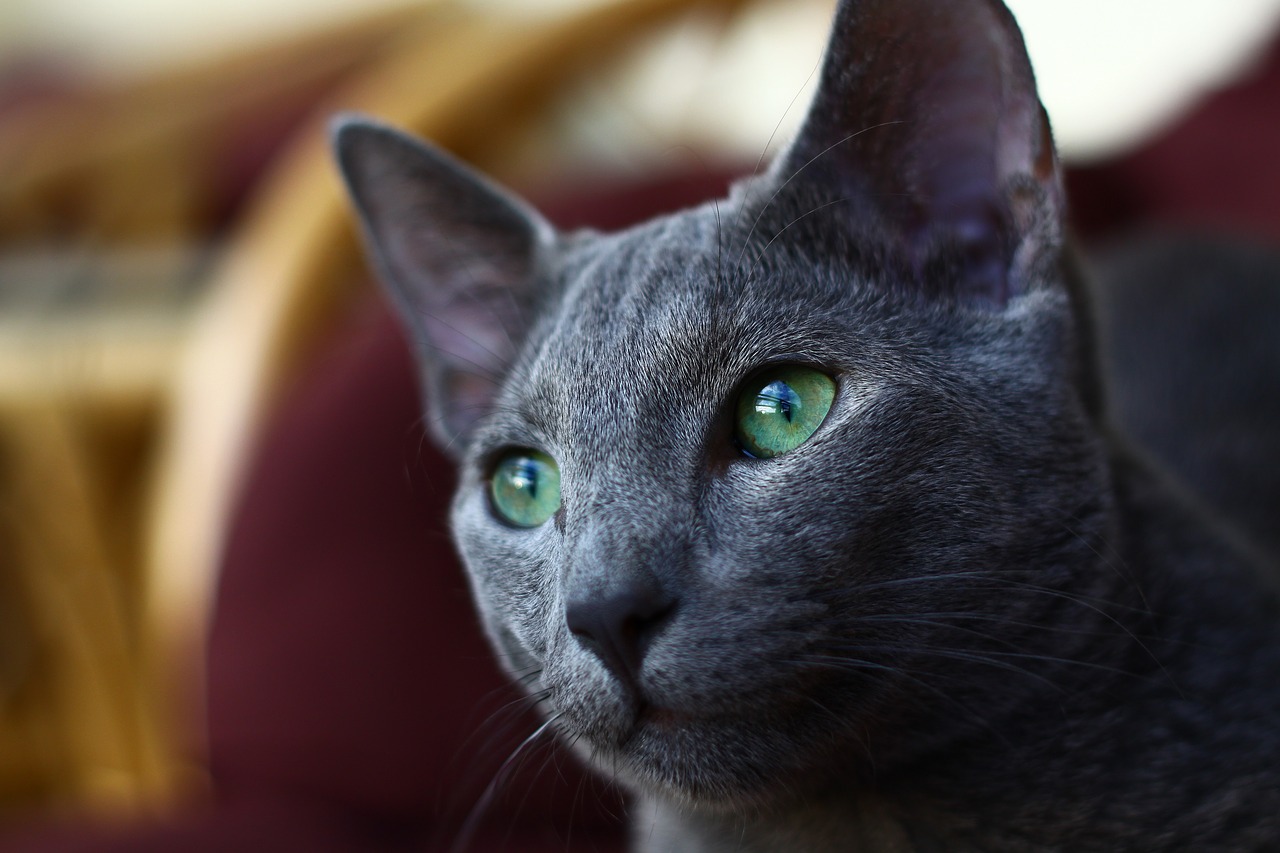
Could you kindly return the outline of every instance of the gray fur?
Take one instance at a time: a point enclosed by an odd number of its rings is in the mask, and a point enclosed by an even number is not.
[[[730,198],[615,234],[555,234],[527,209],[443,155],[380,126],[349,118],[336,129],[336,147],[381,272],[419,342],[439,436],[461,468],[452,522],[483,621],[499,654],[581,756],[637,794],[635,836],[640,849],[698,851],[1257,849],[1280,840],[1280,660],[1276,597],[1236,546],[1225,541],[1116,436],[1106,413],[1085,297],[1062,237],[1060,181],[1021,40],[1006,10],[988,1],[869,0],[841,5],[818,98],[800,137],[769,173],[737,187]],[[837,400],[825,423],[801,448],[770,460],[747,459],[732,443],[735,391],[766,363],[817,364],[837,379]],[[502,525],[490,508],[485,482],[496,456],[506,448],[538,448],[559,462],[564,503],[553,521],[531,531]],[[565,622],[569,603],[598,605],[655,589],[674,605],[637,638],[637,671],[622,674]]]

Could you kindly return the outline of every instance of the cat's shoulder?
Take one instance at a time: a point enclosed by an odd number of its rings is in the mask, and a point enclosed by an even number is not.
[[[1111,413],[1120,430],[1184,484],[1208,509],[1236,526],[1274,562],[1280,563],[1280,531],[1273,522],[1280,513],[1280,354],[1280,248],[1261,241],[1223,236],[1183,233],[1152,233],[1105,248],[1090,257],[1104,374],[1108,377]]]

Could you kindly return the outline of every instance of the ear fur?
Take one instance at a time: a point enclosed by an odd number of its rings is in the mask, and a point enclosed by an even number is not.
[[[1037,96],[1032,69],[1015,20],[998,0],[857,0],[839,5],[817,94],[797,140],[774,165],[774,182],[796,181],[838,196],[845,209],[885,220],[900,237],[918,274],[939,250],[960,257],[956,286],[962,298],[999,307],[1024,289],[1035,254],[1058,243],[1063,207],[1061,180],[1048,123]]]
[[[432,429],[444,449],[456,454],[471,425],[492,406],[499,379],[509,366],[527,330],[537,293],[540,256],[555,240],[554,231],[534,210],[444,153],[401,132],[356,116],[341,116],[332,124],[332,141],[340,169],[360,217],[366,243],[386,287],[413,337],[428,369],[426,382]]]

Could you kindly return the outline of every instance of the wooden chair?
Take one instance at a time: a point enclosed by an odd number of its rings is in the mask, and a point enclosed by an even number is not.
[[[138,267],[118,262],[120,245],[183,247],[172,259],[155,252],[150,274],[162,281],[136,311],[97,311],[86,321],[68,306],[54,306],[26,329],[0,326],[0,810],[137,811],[198,789],[198,663],[223,531],[258,430],[288,381],[363,280],[363,262],[327,146],[326,121],[337,110],[361,110],[429,137],[504,179],[511,148],[533,131],[568,81],[608,62],[625,45],[693,8],[727,16],[747,4],[741,0],[623,0],[572,14],[493,18],[458,3],[429,2],[127,87],[0,129],[0,258],[12,258],[59,235],[73,239],[53,244],[57,264],[79,251],[98,289],[137,284]],[[213,272],[201,272],[209,219],[219,188],[209,179],[220,135],[285,103],[308,103],[308,111],[232,223],[226,242],[213,248]]]

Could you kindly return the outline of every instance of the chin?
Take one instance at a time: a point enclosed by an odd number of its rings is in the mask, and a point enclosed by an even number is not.
[[[636,793],[671,801],[682,807],[719,812],[768,809],[825,785],[849,764],[838,757],[848,751],[832,731],[820,731],[813,720],[797,719],[788,728],[746,717],[691,718],[683,714],[647,708],[634,715],[633,726],[618,740],[600,741],[566,731],[567,739],[590,764]]]

